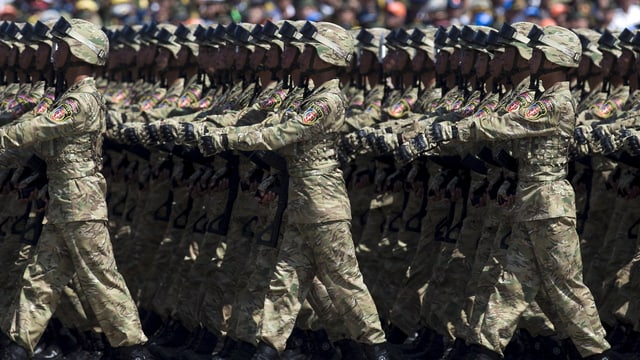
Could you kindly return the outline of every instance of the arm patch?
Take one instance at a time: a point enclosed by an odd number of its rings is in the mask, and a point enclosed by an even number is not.
[[[536,120],[546,116],[554,111],[554,105],[550,98],[544,98],[536,101],[527,108],[524,112],[524,118],[528,120]]]
[[[77,100],[69,98],[64,100],[53,109],[49,114],[49,119],[54,122],[63,122],[70,118],[71,118],[80,112],[80,104]]]
[[[317,100],[310,104],[308,108],[305,112],[302,119],[302,123],[309,126],[315,124],[319,120],[330,114],[330,108],[328,104],[327,99],[322,98]]]

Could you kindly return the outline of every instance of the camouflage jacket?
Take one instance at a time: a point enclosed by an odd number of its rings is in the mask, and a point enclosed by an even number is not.
[[[73,85],[45,112],[24,121],[15,122],[0,128],[0,153],[4,157],[7,152],[33,151],[46,162],[49,182],[48,190],[50,199],[47,210],[47,223],[61,223],[92,220],[107,220],[107,209],[105,200],[106,182],[100,171],[102,164],[102,135],[105,130],[106,107],[103,98],[98,92],[93,78],[86,78]]]
[[[266,127],[262,124],[242,127],[230,127],[218,130],[217,134],[226,138],[229,149],[246,150],[275,150],[287,160],[288,170],[290,176],[287,214],[290,223],[314,223],[350,219],[351,211],[342,172],[339,168],[335,146],[336,136],[344,122],[346,100],[340,89],[338,80],[331,80],[315,89],[305,98],[297,109],[284,109],[269,115],[265,121],[274,125]]]
[[[516,111],[500,116],[496,114],[481,117],[475,116],[457,126],[463,141],[496,141],[513,139],[514,157],[519,161],[515,208],[517,221],[525,221],[568,216],[575,218],[575,193],[567,180],[568,146],[575,127],[576,117],[575,111],[576,105],[570,91],[568,82],[562,82],[552,86],[532,103]]]

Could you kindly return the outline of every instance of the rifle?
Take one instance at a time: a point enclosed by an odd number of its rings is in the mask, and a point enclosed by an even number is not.
[[[422,220],[426,215],[427,211],[428,197],[428,188],[429,174],[424,164],[421,164],[417,173],[415,179],[419,179],[422,181],[423,189],[421,203],[419,211],[408,219],[405,224],[405,230],[413,232],[421,232],[422,224]],[[417,224],[413,225],[414,221]]]
[[[213,233],[225,236],[229,229],[229,227],[233,206],[238,194],[240,178],[239,173],[239,160],[238,156],[227,150],[219,155],[227,160],[227,170],[223,177],[215,178],[216,184],[225,177],[229,179],[229,186],[227,199],[223,213],[215,217],[208,223],[207,230],[209,233]]]
[[[35,201],[30,201],[24,214],[13,225],[11,230],[15,233],[21,232],[21,243],[32,245],[36,245],[42,232],[44,216],[45,215],[44,208],[47,205],[43,198],[46,196],[46,186],[47,182],[46,173],[46,163],[36,155],[32,155],[27,161],[27,166],[33,171],[35,176],[25,188],[19,190],[19,198],[28,199],[34,191],[38,192]],[[24,223],[24,227],[20,229],[22,223]],[[35,204],[36,209],[33,209]]]
[[[283,157],[274,152],[261,150],[248,153],[250,154],[245,153],[250,160],[262,167],[271,167],[279,171],[277,185],[276,189],[278,194],[278,202],[276,212],[274,219],[270,225],[258,234],[257,243],[263,245],[276,248],[280,234],[283,216],[287,207],[288,199],[288,192],[289,180],[288,169],[286,161]],[[262,235],[270,231],[270,236],[268,240],[264,240]]]

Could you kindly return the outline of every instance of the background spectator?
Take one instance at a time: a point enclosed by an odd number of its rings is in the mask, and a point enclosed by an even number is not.
[[[555,24],[569,28],[586,27],[619,31],[627,27],[634,29],[640,24],[640,7],[637,0],[78,0],[0,0],[0,17],[4,20],[21,21],[52,20],[60,16],[79,17],[103,25],[126,24],[132,25],[150,21],[193,24],[200,23],[207,25],[220,23],[225,24],[242,21],[254,23],[263,23],[267,20],[306,20],[335,22],[348,29],[362,27],[385,26],[389,28],[410,27],[425,24],[440,26],[476,24],[498,28],[505,22],[530,21],[543,25]]]

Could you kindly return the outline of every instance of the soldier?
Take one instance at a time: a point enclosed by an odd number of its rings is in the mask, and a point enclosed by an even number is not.
[[[375,307],[358,269],[349,228],[350,210],[342,176],[333,147],[334,134],[342,127],[344,119],[344,98],[339,88],[337,74],[349,64],[354,49],[352,37],[343,29],[331,23],[308,24],[300,30],[307,47],[299,59],[300,68],[308,73],[316,88],[305,95],[300,108],[307,110],[302,114],[293,109],[272,114],[266,119],[274,125],[218,129],[199,126],[194,127],[195,133],[173,130],[178,139],[195,138],[204,154],[209,155],[228,149],[253,150],[263,149],[268,150],[277,149],[287,159],[290,182],[288,205],[288,217],[276,266],[265,302],[265,311],[260,334],[260,343],[253,359],[274,359],[284,350],[287,336],[291,331],[302,301],[306,296],[315,274],[325,286],[335,306],[344,316],[352,338],[362,343],[369,358],[388,359],[384,337]]]
[[[531,72],[547,90],[538,96],[536,101],[526,108],[503,116],[474,116],[456,126],[446,122],[434,124],[431,131],[437,141],[459,141],[515,139],[514,156],[520,160],[518,169],[519,181],[515,196],[515,216],[512,232],[513,243],[509,246],[505,273],[490,298],[481,331],[481,339],[473,347],[471,359],[500,359],[507,343],[500,337],[514,332],[521,314],[541,289],[545,290],[556,308],[562,324],[582,356],[591,359],[609,359],[612,354],[604,337],[605,333],[599,321],[592,295],[582,281],[582,265],[579,253],[579,241],[575,227],[575,203],[573,190],[566,180],[567,148],[575,126],[575,103],[569,91],[568,76],[570,69],[578,66],[581,55],[580,41],[575,34],[561,27],[549,26],[542,32],[533,30],[529,35],[534,50],[530,65]]]
[[[112,346],[117,348],[118,357],[122,359],[151,359],[143,345],[147,340],[141,328],[137,310],[122,277],[116,268],[106,223],[105,181],[100,173],[101,161],[101,134],[105,129],[105,109],[103,100],[97,92],[92,74],[94,66],[104,66],[108,53],[108,40],[105,34],[92,24],[78,19],[68,20],[61,18],[52,29],[54,40],[53,65],[59,71],[65,71],[65,79],[69,87],[57,100],[50,110],[29,120],[4,126],[0,130],[0,150],[4,157],[31,145],[46,162],[50,201],[47,210],[47,223],[33,259],[24,272],[22,285],[2,323],[3,331],[12,341],[3,354],[3,359],[27,359],[34,351],[35,345],[42,334],[59,300],[62,289],[75,274],[88,298],[90,305]]]

